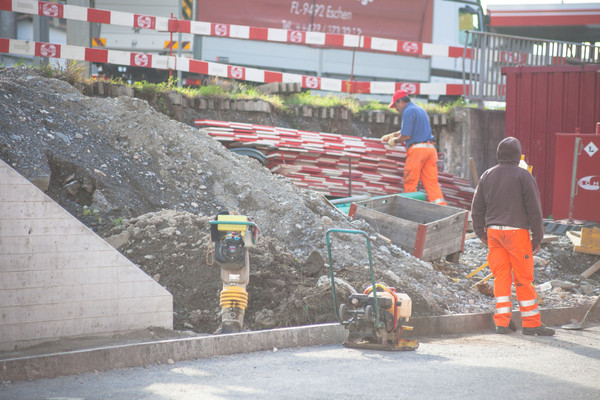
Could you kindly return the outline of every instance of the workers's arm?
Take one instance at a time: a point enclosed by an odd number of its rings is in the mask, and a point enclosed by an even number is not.
[[[402,136],[401,131],[396,131],[383,136],[382,141],[386,142],[391,146],[393,147],[397,144],[404,144],[409,138],[410,140],[410,136],[403,135]]]
[[[486,207],[487,209],[484,192],[485,179],[483,175],[476,188],[475,191],[472,202],[471,214],[473,226],[473,230],[481,241],[487,246],[487,235],[485,221]]]
[[[534,178],[529,174],[523,174],[523,182],[521,184],[523,188],[523,203],[526,209],[528,220],[532,234],[532,247],[534,254],[539,250],[544,234],[543,218],[539,191]]]
[[[395,136],[400,135],[400,131],[396,131],[387,134],[381,137],[381,139],[383,142],[387,142],[391,139],[397,137]]]

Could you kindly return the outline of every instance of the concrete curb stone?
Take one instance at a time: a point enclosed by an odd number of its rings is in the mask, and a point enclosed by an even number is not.
[[[337,323],[324,324],[267,330],[225,335],[204,336],[150,341],[120,345],[110,345],[51,354],[39,354],[30,356],[0,359],[0,382],[15,382],[70,375],[160,364],[229,355],[288,348],[321,345],[341,344],[346,337],[347,333],[344,327]],[[414,328],[414,338],[493,331],[492,313],[479,314],[468,314],[411,318],[409,322]],[[551,326],[558,326],[569,323],[572,319],[581,320],[589,307],[542,309],[542,319],[545,324]],[[512,318],[520,328],[519,313],[515,311]]]

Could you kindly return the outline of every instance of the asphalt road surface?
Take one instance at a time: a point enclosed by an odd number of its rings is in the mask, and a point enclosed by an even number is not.
[[[422,339],[419,349],[413,352],[386,352],[350,349],[338,345],[276,350],[161,365],[24,382],[0,384],[0,400],[69,399],[179,400],[216,399],[401,399],[544,399],[600,399],[600,325],[577,331],[558,330],[555,337],[530,337],[517,333],[508,335],[484,334],[455,337]]]

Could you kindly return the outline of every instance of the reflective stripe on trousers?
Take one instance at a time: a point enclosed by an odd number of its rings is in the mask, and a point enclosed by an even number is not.
[[[494,295],[496,299],[496,311],[494,315],[495,326],[509,326],[511,314],[511,303],[510,299],[512,282],[514,281],[523,327],[536,327],[542,325],[537,300],[537,295],[533,286],[533,259],[531,243],[528,231],[524,229],[504,230],[499,230],[488,227],[487,231],[489,252],[488,260],[491,271],[494,275]]]
[[[512,310],[512,304],[510,296],[499,296],[495,298],[495,314],[494,319],[499,318],[506,319],[510,321]]]
[[[436,204],[446,205],[438,180],[438,171],[437,167],[438,155],[434,145],[430,144],[415,144],[408,149],[404,169],[404,191],[407,193],[416,191],[419,181],[421,181],[427,193],[429,201]]]

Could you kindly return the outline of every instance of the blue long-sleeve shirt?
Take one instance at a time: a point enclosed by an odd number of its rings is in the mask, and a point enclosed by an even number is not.
[[[405,144],[407,148],[412,144],[436,140],[432,134],[429,118],[426,112],[422,107],[418,106],[412,102],[409,102],[405,107],[402,113],[401,135],[410,137]]]

